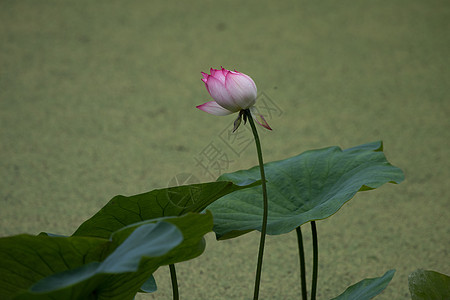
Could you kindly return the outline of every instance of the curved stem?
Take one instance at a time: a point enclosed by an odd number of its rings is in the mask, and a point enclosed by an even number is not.
[[[302,290],[302,300],[307,300],[307,296],[306,277],[306,270],[305,259],[303,243],[302,235],[300,226],[299,225],[296,229],[298,244],[299,253],[300,265],[301,288]]]
[[[266,183],[263,160],[260,142],[256,127],[249,109],[245,109],[244,112],[251,126],[255,141],[259,164],[262,184],[263,202],[263,212],[262,225],[258,257],[257,268],[255,280],[254,295],[254,300],[257,300],[259,297],[259,292],[262,268],[264,249],[266,232],[267,228],[268,210],[268,203]]]
[[[311,300],[315,300],[316,298],[317,283],[318,273],[318,244],[317,231],[315,221],[311,221],[312,240],[313,244],[313,270],[312,279],[311,296]]]
[[[169,266],[171,278],[172,283],[173,297],[174,300],[179,300],[179,296],[177,278],[175,266],[174,264],[170,264]]]

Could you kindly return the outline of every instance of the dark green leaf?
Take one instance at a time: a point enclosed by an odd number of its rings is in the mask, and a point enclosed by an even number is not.
[[[143,258],[158,257],[163,255],[181,243],[183,239],[182,233],[174,225],[163,222],[146,224],[137,227],[103,262],[93,262],[82,266],[78,268],[55,274],[45,278],[32,286],[29,295],[36,293],[46,293],[57,292],[56,294],[62,294],[62,289],[69,289],[72,294],[74,290],[80,292],[80,296],[89,297],[103,282],[109,281],[113,277],[109,274],[116,274],[133,272],[137,272]],[[92,286],[92,290],[85,288],[81,289],[76,287],[87,283]],[[133,298],[137,290],[133,290],[130,285],[130,294]],[[112,243],[115,243],[115,238],[113,234]],[[102,294],[101,289],[95,293]]]
[[[446,275],[433,271],[419,269],[410,274],[408,278],[409,288],[412,300],[422,300],[445,299],[450,299],[450,277]]]
[[[141,287],[140,293],[141,292],[148,293],[152,293],[156,291],[157,291],[157,285],[154,277],[151,275],[148,279]]]
[[[305,223],[315,220],[325,219],[335,213],[359,191],[374,189],[388,182],[399,183],[404,179],[403,173],[400,169],[389,164],[382,151],[382,142],[375,142],[362,145],[342,151],[339,147],[332,147],[304,152],[297,156],[283,160],[265,164],[269,205],[269,213],[267,233],[273,235],[286,233]],[[223,239],[235,237],[252,230],[260,230],[263,210],[261,186],[237,191],[223,197],[208,207],[213,213],[215,225],[214,230],[219,238]],[[253,168],[222,175],[218,180],[228,180],[234,182],[240,182],[244,179],[251,180],[260,180],[259,166]]]
[[[0,238],[0,295],[6,299],[10,299],[19,292],[27,289],[36,282],[54,273],[61,272],[72,268],[76,268],[93,261],[97,260],[101,257],[104,250],[104,246],[108,241],[104,239],[79,237],[73,238],[51,237],[42,235],[36,236],[23,234],[15,236]]]
[[[260,184],[260,181],[250,181],[244,178],[242,181],[234,183],[225,181],[179,186],[155,190],[145,193],[128,197],[122,196],[116,196],[111,200],[96,214],[81,225],[74,234],[74,236],[85,236],[102,237],[106,238],[110,236],[112,232],[116,231],[123,227],[137,222],[169,216],[179,216],[191,212],[201,212],[210,204],[221,197],[234,191],[254,186]]]
[[[347,288],[344,293],[331,300],[366,300],[371,299],[376,296],[384,290],[388,285],[394,276],[395,270],[389,270],[381,277],[369,279],[365,279]]]
[[[159,266],[177,262],[195,257],[201,254],[204,249],[203,235],[212,230],[212,214],[190,214],[179,217],[163,218],[163,222],[147,221],[128,226],[114,233],[111,240],[89,237],[58,237],[21,235],[0,239],[0,294],[3,299],[98,299],[132,299]]]
[[[68,237],[65,235],[55,234],[44,232],[42,232],[38,235],[42,235],[52,237]]]

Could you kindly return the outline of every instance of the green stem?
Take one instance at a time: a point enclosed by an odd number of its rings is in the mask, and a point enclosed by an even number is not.
[[[311,221],[312,240],[313,244],[313,270],[312,279],[311,296],[311,300],[315,300],[316,298],[317,283],[318,273],[318,244],[317,231],[315,221]]]
[[[264,249],[265,239],[267,227],[268,211],[268,203],[266,183],[263,159],[260,142],[256,127],[249,109],[244,110],[244,111],[251,126],[255,141],[259,164],[262,184],[263,202],[263,212],[262,225],[258,257],[257,268],[255,280],[254,295],[253,299],[256,300],[259,298],[259,293],[261,277]]]
[[[299,225],[296,229],[298,244],[299,253],[300,265],[301,288],[302,290],[302,300],[307,300],[307,296],[306,277],[306,268],[304,251],[302,235],[300,226]]]
[[[174,264],[170,264],[169,266],[171,278],[172,284],[173,296],[173,300],[179,300],[179,296],[177,278],[175,266]]]

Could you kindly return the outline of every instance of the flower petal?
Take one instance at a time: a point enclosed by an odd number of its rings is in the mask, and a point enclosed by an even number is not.
[[[269,130],[273,130],[272,129],[264,118],[259,112],[257,108],[255,106],[251,106],[253,107],[250,107],[250,111],[253,118],[259,125]]]
[[[241,109],[246,109],[254,105],[256,100],[257,95],[257,91],[256,86],[252,79],[248,76],[244,74],[238,72],[234,72],[230,71],[227,75],[225,80],[225,84],[226,88],[231,96],[235,101],[237,106],[238,104]]]
[[[225,76],[222,70],[211,69],[211,76],[217,79],[223,84],[225,84]]]
[[[223,83],[219,80],[212,76],[209,76],[206,85],[207,85],[207,89],[211,96],[218,104],[224,108],[233,112],[237,112],[242,108],[237,105],[236,105],[233,99]]]
[[[207,80],[210,75],[206,73],[202,72],[201,73],[203,77],[201,80],[205,83],[207,83]]]
[[[214,101],[210,101],[198,106],[195,106],[199,109],[208,113],[218,116],[223,116],[228,115],[233,113],[233,112],[226,109],[221,106]]]
[[[251,77],[243,73],[239,72],[235,70],[235,71],[231,73],[237,74],[243,77],[247,78],[248,82],[249,80],[255,90],[257,90],[256,84],[255,83]]]
[[[224,76],[224,81],[225,79],[225,78],[230,71],[222,67],[221,66],[222,75]]]
[[[215,72],[219,71],[219,70],[211,68],[210,67],[210,72],[211,76],[214,76]]]

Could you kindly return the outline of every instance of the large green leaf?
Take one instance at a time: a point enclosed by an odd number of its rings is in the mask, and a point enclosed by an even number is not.
[[[81,299],[87,298],[92,295],[97,295],[102,298],[106,294],[117,293],[117,289],[111,284],[118,279],[114,277],[125,277],[121,273],[133,273],[138,271],[142,260],[147,264],[150,257],[160,257],[181,243],[183,239],[182,233],[174,225],[163,222],[156,223],[144,224],[135,228],[128,236],[121,231],[113,235],[111,243],[118,244],[114,251],[101,262],[92,262],[77,268],[54,274],[45,278],[32,286],[30,291],[20,296],[19,299],[28,299],[37,294],[44,294],[48,297],[63,299],[70,297]],[[137,285],[133,280],[121,280],[123,285],[127,287],[128,291],[120,294],[121,299],[132,299],[142,284]],[[126,274],[130,279],[137,274]],[[126,236],[124,242],[117,241]]]
[[[395,270],[388,270],[382,277],[367,279],[365,279],[349,287],[341,295],[331,300],[366,300],[371,299],[376,296],[384,290],[388,285],[394,276]]]
[[[203,236],[207,233],[212,231],[213,223],[212,215],[209,211],[204,214],[189,213],[180,217],[172,217],[160,218],[159,220],[173,224],[182,232],[184,238],[182,243],[161,257],[156,258],[158,261],[148,260],[143,260],[139,268],[139,272],[131,275],[127,274],[121,274],[108,281],[108,286],[112,287],[113,293],[104,295],[109,299],[123,299],[119,297],[114,298],[117,293],[126,293],[129,289],[122,283],[125,281],[132,281],[136,283],[135,287],[139,290],[142,289],[143,284],[147,282],[151,275],[159,266],[173,264],[192,259],[203,253],[206,244]],[[122,235],[122,239],[137,226],[148,223],[155,222],[155,220],[149,220],[127,226],[119,231]]]
[[[212,230],[212,216],[209,212],[205,214],[188,214],[181,217],[170,217],[162,219],[161,222],[147,221],[125,227],[113,234],[111,240],[89,237],[60,237],[20,235],[0,239],[0,294],[3,299],[132,299],[159,266],[177,262],[200,255],[204,249],[203,235]]]
[[[235,191],[259,185],[262,181],[250,181],[246,179],[235,183],[224,181],[178,186],[154,190],[149,192],[128,197],[119,195],[110,200],[101,210],[92,217],[83,223],[72,236],[108,237],[111,233],[136,222],[141,222],[147,220],[154,220],[170,216],[179,216],[191,212],[201,212],[210,204],[221,197]],[[205,242],[202,238],[202,241],[196,244],[189,244],[183,252],[178,252],[174,253],[171,263],[179,262],[194,258],[204,251]],[[146,292],[153,290],[153,285],[149,289],[147,283],[156,284],[152,278],[147,278],[146,284],[140,290]],[[195,226],[184,229],[190,232],[187,233],[195,236],[197,228]],[[177,218],[172,221],[177,225]]]
[[[410,274],[408,278],[409,288],[412,300],[421,300],[444,299],[450,299],[450,278],[449,276],[433,271],[419,269]]]
[[[375,142],[344,150],[337,147],[332,147],[304,152],[297,156],[283,160],[265,164],[269,206],[269,212],[267,233],[273,235],[286,233],[307,222],[327,218],[337,211],[359,191],[374,189],[388,182],[399,183],[404,179],[403,173],[400,169],[389,164],[382,151],[382,142]],[[235,237],[252,230],[260,230],[263,210],[261,186],[235,191],[208,206],[213,213],[215,225],[214,230],[219,238],[223,239]],[[228,180],[234,182],[240,182],[244,180],[260,180],[259,166],[250,169],[222,175],[218,180]]]
[[[35,236],[24,234],[21,235],[0,238],[0,294],[5,299],[12,299],[18,292],[27,290],[31,285],[40,280],[55,273],[79,267],[87,263],[94,261],[99,260],[105,250],[106,239],[79,237],[69,238],[63,237]]]
[[[113,198],[97,213],[80,226],[73,235],[76,236],[109,237],[111,233],[123,227],[137,222],[169,216],[179,216],[189,212],[201,212],[210,204],[221,197],[232,192],[261,184],[258,180],[251,181],[244,179],[234,183],[227,181],[222,181],[198,184],[179,186],[155,190],[145,193],[128,197],[119,195]]]

